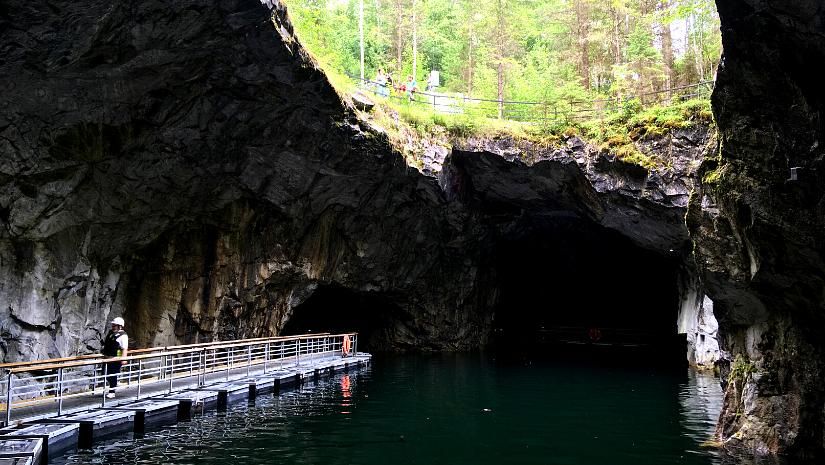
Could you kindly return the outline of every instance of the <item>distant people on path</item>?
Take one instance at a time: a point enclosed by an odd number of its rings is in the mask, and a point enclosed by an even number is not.
[[[102,355],[107,358],[126,357],[128,352],[128,335],[123,329],[125,324],[124,319],[120,317],[115,317],[111,323],[111,329],[106,336],[103,343]],[[105,362],[106,374],[106,380],[109,386],[109,391],[106,395],[107,398],[114,398],[118,382],[118,375],[121,371],[121,367],[127,361],[119,360]]]
[[[379,68],[375,78],[376,90],[376,94],[383,97],[388,97],[389,95],[388,82],[389,84],[389,77],[383,68]]]
[[[406,93],[408,100],[411,101],[415,98],[415,93],[418,89],[417,88],[417,83],[415,79],[414,79],[412,75],[408,75],[406,83],[404,85],[404,89],[403,89]]]
[[[434,91],[439,85],[439,77],[437,71],[431,71],[428,77],[426,84],[425,91],[428,92]]]

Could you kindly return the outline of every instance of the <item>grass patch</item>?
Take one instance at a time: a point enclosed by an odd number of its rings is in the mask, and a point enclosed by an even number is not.
[[[669,105],[644,108],[636,101],[630,101],[614,112],[602,113],[598,119],[582,121],[561,118],[552,122],[536,123],[501,120],[480,114],[464,113],[445,113],[434,111],[431,106],[372,96],[377,102],[372,118],[379,126],[386,130],[391,141],[404,152],[410,165],[420,167],[418,157],[421,147],[415,147],[416,141],[421,146],[423,140],[449,147],[455,139],[508,137],[518,141],[525,141],[545,147],[556,146],[563,140],[576,136],[623,161],[641,166],[649,170],[665,168],[669,165],[658,156],[644,153],[639,148],[640,142],[664,136],[673,130],[688,128],[698,124],[713,124],[709,100],[690,100]],[[707,182],[716,182],[723,173],[719,171],[706,173]]]

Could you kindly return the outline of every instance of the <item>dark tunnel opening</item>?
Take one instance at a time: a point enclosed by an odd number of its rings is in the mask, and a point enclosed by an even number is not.
[[[327,332],[331,333],[358,332],[358,351],[366,351],[387,349],[381,343],[387,339],[385,333],[398,313],[397,308],[387,297],[373,293],[360,292],[334,285],[323,285],[318,287],[308,299],[293,309],[292,315],[282,330],[281,335],[291,335]]]
[[[498,241],[495,262],[500,295],[494,314],[492,345],[498,350],[521,351],[525,350],[592,357],[622,358],[629,353],[641,353],[648,357],[663,358],[677,365],[685,361],[686,348],[684,337],[676,334],[678,303],[677,275],[680,257],[660,254],[641,248],[619,233],[575,217],[557,217],[550,219],[529,219]]]

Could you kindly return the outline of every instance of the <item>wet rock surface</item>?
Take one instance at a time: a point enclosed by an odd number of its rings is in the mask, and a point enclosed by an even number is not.
[[[718,434],[727,447],[747,453],[780,454],[798,457],[820,456],[825,448],[825,366],[822,335],[825,328],[825,269],[823,244],[825,192],[822,112],[825,92],[810,73],[810,64],[825,59],[825,43],[822,39],[823,10],[819,2],[718,1],[725,54],[712,100],[721,142],[718,158],[705,161],[703,188],[692,199],[688,220],[705,284],[719,320],[723,348],[731,352],[734,368],[739,367],[737,382],[729,383]]]

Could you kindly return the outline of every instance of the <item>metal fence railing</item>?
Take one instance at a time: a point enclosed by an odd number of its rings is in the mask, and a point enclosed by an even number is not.
[[[339,354],[356,354],[358,333],[332,334],[318,334],[241,340],[133,350],[128,357],[110,358],[95,355],[2,364],[3,376],[0,387],[5,396],[0,406],[5,410],[6,425],[10,423],[14,408],[52,403],[58,416],[63,413],[65,400],[101,393],[101,406],[105,407],[108,390],[108,363],[124,362],[117,376],[119,384],[137,388],[131,391],[136,399],[141,398],[143,388],[165,382],[167,392],[194,386],[203,386],[210,374],[212,379],[222,376],[227,380],[249,376],[252,369],[264,372],[291,367],[299,367],[309,361]]]
[[[618,97],[590,100],[562,99],[544,102],[503,100],[476,98],[459,94],[422,91],[409,92],[370,80],[349,76],[357,82],[359,88],[388,99],[445,114],[462,114],[478,117],[498,118],[506,120],[547,124],[558,122],[573,122],[601,118],[611,113],[619,112],[631,105],[647,106],[679,102],[697,98],[709,98],[715,81],[707,81],[656,91]]]

